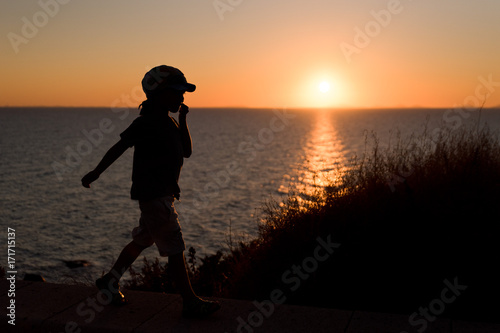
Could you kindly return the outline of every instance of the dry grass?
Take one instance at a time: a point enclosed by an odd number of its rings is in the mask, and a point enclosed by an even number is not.
[[[486,317],[499,307],[487,307],[487,300],[493,296],[500,297],[500,290],[488,288],[500,277],[492,264],[500,250],[498,243],[500,212],[497,208],[500,197],[500,146],[498,136],[487,128],[463,127],[457,130],[441,130],[438,134],[426,132],[404,139],[398,136],[390,146],[383,148],[373,135],[367,142],[367,151],[362,157],[351,159],[349,167],[338,170],[337,179],[328,186],[308,195],[308,200],[301,200],[299,195],[292,192],[284,202],[268,201],[259,231],[259,237],[251,241],[230,243],[230,251],[203,258],[198,269],[192,260],[191,271],[195,286],[205,294],[236,298],[267,299],[272,290],[280,289],[285,293],[288,303],[306,304],[320,306],[388,311],[413,312],[439,295],[444,279],[457,278],[470,287],[466,296],[447,310],[448,315]],[[328,238],[342,246],[305,279],[297,290],[291,289],[283,274],[312,254],[318,244],[317,237]]]

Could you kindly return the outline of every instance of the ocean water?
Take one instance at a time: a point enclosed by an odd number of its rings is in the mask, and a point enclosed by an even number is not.
[[[279,201],[292,189],[303,193],[323,184],[325,175],[331,174],[336,166],[343,165],[350,157],[364,153],[367,134],[376,133],[381,145],[389,145],[399,131],[403,137],[426,129],[431,131],[436,128],[457,127],[477,122],[488,123],[493,130],[500,129],[500,110],[457,112],[439,109],[339,110],[233,109],[193,109],[187,116],[193,142],[193,155],[185,160],[180,181],[181,201],[176,203],[187,248],[193,246],[201,256],[227,248],[230,230],[232,239],[250,238],[256,235],[263,204],[272,198]],[[96,166],[106,151],[119,139],[119,135],[138,115],[137,110],[114,110],[99,108],[0,108],[0,197],[1,207],[0,222],[3,232],[0,243],[7,241],[7,227],[16,229],[16,266],[20,279],[26,273],[41,274],[49,282],[91,281],[103,271],[109,269],[121,250],[131,239],[130,233],[139,220],[139,205],[129,197],[133,149],[129,149],[88,189],[81,187],[81,177]],[[65,260],[88,260],[90,266],[74,269],[66,267]],[[159,256],[154,245],[142,254],[151,259]],[[5,267],[8,259],[5,255],[0,264]],[[140,259],[134,266],[140,267]]]

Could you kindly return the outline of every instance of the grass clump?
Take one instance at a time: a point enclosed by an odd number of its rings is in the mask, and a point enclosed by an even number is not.
[[[228,268],[225,260],[221,251],[218,251],[215,255],[207,256],[201,259],[201,264],[197,266],[196,250],[192,247],[188,249],[187,262],[187,270],[193,287],[198,294],[205,296],[220,296],[228,283],[228,279],[226,275]],[[178,291],[175,287],[172,276],[167,263],[160,263],[158,257],[151,261],[144,257],[142,266],[139,272],[132,267],[129,269],[130,279],[124,283],[124,287],[128,289],[169,293],[177,293]]]

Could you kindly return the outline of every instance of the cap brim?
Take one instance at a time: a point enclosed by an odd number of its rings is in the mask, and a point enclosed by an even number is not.
[[[181,90],[189,92],[193,92],[196,90],[196,86],[194,84],[186,83],[177,83],[179,84],[175,84],[169,85],[169,87],[177,90]]]

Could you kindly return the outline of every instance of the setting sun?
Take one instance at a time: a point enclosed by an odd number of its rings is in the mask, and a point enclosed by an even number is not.
[[[325,93],[329,91],[330,89],[330,84],[328,82],[324,81],[322,82],[321,82],[319,86],[319,90],[323,93]]]

